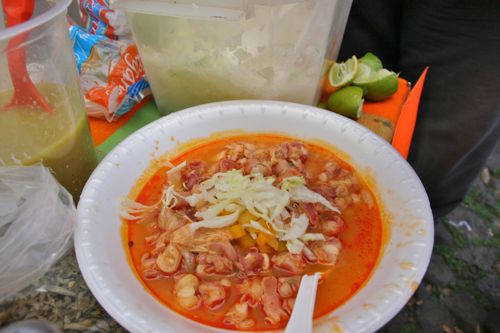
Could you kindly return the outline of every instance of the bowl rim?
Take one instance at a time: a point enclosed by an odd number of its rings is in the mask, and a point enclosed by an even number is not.
[[[237,109],[255,107],[260,107],[263,111],[267,108],[288,108],[294,110],[303,110],[304,115],[313,112],[322,117],[336,121],[341,121],[348,124],[390,151],[398,156],[401,163],[407,170],[412,177],[418,180],[419,194],[424,194],[423,205],[427,207],[427,211],[423,213],[426,226],[425,247],[421,256],[419,270],[415,273],[413,281],[419,285],[422,280],[430,261],[433,247],[433,234],[434,234],[432,213],[427,195],[417,175],[411,167],[389,143],[358,123],[337,114],[311,106],[287,102],[258,100],[238,100],[212,103],[196,106],[173,113],[154,121],[131,134],[109,152],[95,169],[84,188],[78,208],[78,220],[74,240],[76,256],[82,275],[93,295],[103,307],[114,319],[128,330],[135,331],[137,327],[131,322],[130,318],[125,318],[109,297],[103,295],[95,283],[92,272],[88,269],[86,260],[83,254],[85,250],[80,245],[83,231],[80,224],[81,212],[87,208],[84,198],[88,196],[90,179],[104,170],[104,162],[108,161],[119,152],[122,147],[128,145],[140,136],[145,136],[158,125],[176,121],[190,115],[209,111],[216,112],[217,108]],[[393,318],[406,304],[417,288],[407,289],[404,296],[399,297],[397,302],[389,304],[388,310],[374,322],[367,323],[362,331],[374,331],[380,328]],[[320,321],[329,315],[325,315],[314,321]],[[231,330],[216,328],[220,330],[230,332]],[[204,327],[213,327],[201,324]]]

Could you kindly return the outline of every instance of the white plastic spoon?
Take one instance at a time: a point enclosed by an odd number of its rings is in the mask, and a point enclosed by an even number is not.
[[[312,275],[304,275],[302,278],[291,316],[285,329],[285,333],[312,333],[313,324],[313,318],[316,296],[318,281],[320,277],[321,273],[315,273]]]

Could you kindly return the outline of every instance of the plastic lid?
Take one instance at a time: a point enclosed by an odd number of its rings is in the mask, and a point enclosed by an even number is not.
[[[121,9],[129,12],[154,15],[158,15],[196,19],[220,19],[232,21],[236,21],[246,17],[252,6],[257,5],[263,5],[274,6],[307,1],[309,0],[205,0],[191,1],[184,3],[180,1],[156,0],[117,0],[112,5],[113,8]]]
[[[194,4],[173,3],[162,1],[148,1],[126,0],[119,0],[114,3],[112,7],[130,12],[145,14],[169,16],[178,17],[198,19],[222,19],[236,21],[244,17],[245,13],[243,10],[239,10],[229,3],[226,8],[202,5]]]

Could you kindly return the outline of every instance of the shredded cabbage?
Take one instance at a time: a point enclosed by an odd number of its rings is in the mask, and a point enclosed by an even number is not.
[[[271,216],[271,220],[275,220],[277,217],[282,216],[283,212],[284,212],[288,213],[285,208],[289,203],[290,199],[290,195],[287,191],[285,196],[284,194],[281,199],[277,204]]]
[[[279,239],[283,240],[292,240],[297,239],[303,236],[306,231],[309,224],[309,220],[306,215],[307,214],[302,214],[297,217],[296,216],[292,216],[290,224],[290,227],[286,233]]]
[[[309,224],[307,215],[292,216],[287,208],[293,202],[321,203],[329,209],[338,212],[340,211],[330,204],[326,198],[306,187],[304,178],[300,176],[294,176],[286,178],[281,182],[280,187],[273,185],[276,181],[275,177],[265,177],[260,173],[244,175],[241,170],[232,170],[225,172],[218,172],[208,179],[200,183],[195,193],[184,197],[170,188],[166,190],[165,205],[172,205],[177,197],[183,197],[192,207],[202,203],[207,203],[207,208],[194,214],[203,221],[193,223],[190,227],[192,231],[202,227],[211,228],[219,228],[229,226],[236,222],[240,213],[246,210],[257,219],[262,219],[274,233],[253,220],[243,226],[254,230],[249,232],[252,237],[256,237],[255,231],[262,232],[276,236],[280,240],[287,241],[287,247],[291,253],[301,252],[305,242],[315,240],[324,240],[323,234],[305,234]],[[220,216],[223,211],[233,214]],[[290,223],[284,223],[288,218],[290,218]]]
[[[181,171],[187,164],[186,160],[185,162],[184,160],[183,162],[177,165],[167,171],[166,173],[168,177],[170,183],[175,185],[179,185],[181,182]]]
[[[195,212],[195,216],[203,219],[206,220],[213,218],[219,215],[219,213],[220,213],[225,210],[228,205],[233,201],[229,199],[227,199],[210,206],[206,209],[202,211]]]
[[[284,209],[281,213],[280,216],[282,220],[285,220],[291,217],[290,212],[289,214],[288,210]]]
[[[131,221],[141,222],[149,218],[154,216],[159,210],[161,201],[160,201],[153,205],[145,205],[137,202],[128,198],[124,197],[121,201],[120,217],[127,219]]]
[[[167,171],[167,175],[170,177],[171,176],[175,173],[179,173],[181,169],[185,167],[187,164],[186,160],[179,164],[178,165],[171,168],[171,169]]]
[[[304,243],[297,239],[294,239],[292,240],[287,241],[286,246],[289,252],[293,254],[300,254],[304,247]]]
[[[268,230],[261,225],[256,221],[252,220],[249,220],[251,221],[247,224],[241,225],[245,228],[252,228],[259,231],[269,235],[273,235],[273,233]]]
[[[275,177],[265,177],[260,174],[243,175],[241,170],[229,170],[231,171],[217,173],[207,180],[201,183],[199,187],[199,192],[187,197],[187,202],[199,202],[200,199],[206,201],[212,205],[204,212],[199,213],[200,218],[204,214],[212,216],[224,210],[227,205],[232,204],[235,211],[234,205],[239,205],[242,210],[246,209],[253,215],[264,220],[269,224],[274,225],[273,221],[286,206],[289,201],[289,193],[274,186]]]
[[[166,166],[170,168],[170,169],[175,168],[175,166],[170,160],[166,159],[164,160],[160,160],[160,166]]]
[[[338,213],[341,212],[335,207],[325,198],[321,195],[309,189],[304,185],[300,185],[290,190],[291,197],[292,201],[310,203],[319,203],[323,205],[329,209]]]
[[[184,198],[188,203],[191,207],[193,207],[197,205],[202,199],[203,201],[203,197],[202,195],[198,193],[194,193],[194,194],[184,197]]]
[[[171,208],[177,205],[178,201],[177,196],[179,196],[179,194],[174,190],[174,186],[172,185],[171,185],[164,191],[162,199],[163,203],[163,206],[166,207]]]
[[[239,213],[235,212],[229,215],[219,216],[214,217],[210,219],[200,221],[189,224],[189,229],[190,227],[191,232],[193,232],[200,228],[221,228],[229,226],[233,224],[238,219]]]
[[[237,204],[231,203],[226,206],[224,210],[228,212],[241,212],[242,210],[241,206]]]
[[[281,185],[281,189],[286,190],[288,191],[297,187],[305,184],[305,179],[301,176],[291,176],[282,180]]]

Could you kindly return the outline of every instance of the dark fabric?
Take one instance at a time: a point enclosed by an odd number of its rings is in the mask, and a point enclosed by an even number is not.
[[[367,51],[371,51],[380,57],[385,67],[401,72],[401,76],[412,82],[416,81],[426,66],[430,67],[422,96],[416,128],[408,160],[421,179],[428,193],[435,217],[439,217],[447,213],[463,200],[468,189],[500,137],[500,0],[461,1],[457,0],[407,0],[403,1],[387,0],[354,0],[339,56],[340,61],[355,54],[361,56]]]
[[[391,70],[397,71],[399,61],[400,29],[399,29],[401,17],[402,0],[354,0],[351,9],[338,58],[340,60],[344,60],[354,55],[360,57],[369,51],[375,54],[382,60],[385,67]]]

